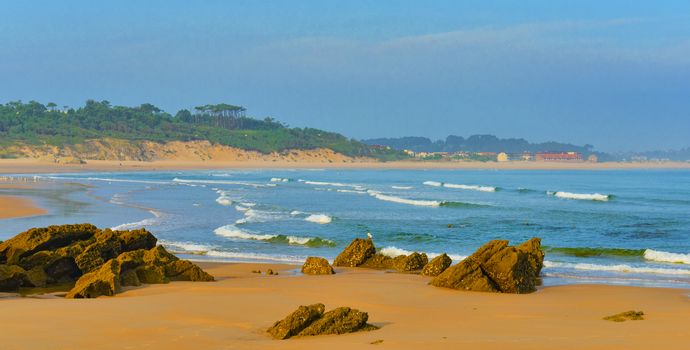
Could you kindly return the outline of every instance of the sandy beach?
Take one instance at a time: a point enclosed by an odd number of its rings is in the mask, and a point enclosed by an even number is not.
[[[338,269],[334,276],[295,276],[298,266],[275,265],[203,263],[203,267],[217,278],[218,282],[178,282],[134,288],[116,296],[87,300],[7,297],[0,299],[4,317],[0,324],[4,333],[14,335],[3,340],[3,349],[218,349],[357,349],[369,347],[395,349],[455,349],[468,347],[486,349],[539,349],[544,348],[575,349],[683,349],[690,341],[687,325],[690,320],[689,290],[593,285],[573,285],[542,288],[534,294],[520,295],[462,292],[427,286],[428,279],[417,275],[392,273],[362,269]],[[381,327],[381,330],[338,336],[323,336],[280,341],[271,339],[264,331],[275,321],[282,318],[298,306],[323,302],[328,309],[340,306],[348,306],[369,312],[370,322]],[[628,310],[643,310],[646,320],[619,323],[602,320],[602,317]],[[279,271],[279,276],[257,275],[249,271],[269,268]]]
[[[336,169],[476,169],[499,170],[604,170],[627,169],[690,169],[690,163],[684,162],[648,162],[630,163],[614,162],[592,163],[544,162],[461,162],[405,161],[382,162],[368,161],[317,162],[311,161],[259,161],[255,160],[239,161],[153,161],[149,162],[135,161],[90,160],[85,164],[61,164],[35,159],[0,159],[0,174],[17,174],[81,172],[88,171],[144,171],[167,170],[239,169],[282,168],[307,169],[311,168]]]
[[[17,217],[22,217],[40,215],[45,214],[46,210],[37,206],[32,199],[16,196],[12,196],[0,195],[0,219],[5,219]]]

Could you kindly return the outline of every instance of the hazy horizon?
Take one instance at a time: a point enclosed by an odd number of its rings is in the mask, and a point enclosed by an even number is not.
[[[189,8],[183,1],[58,2],[38,1],[3,4],[0,31],[3,48],[0,52],[0,97],[3,102],[14,100],[50,102],[81,107],[86,99],[107,100],[116,105],[136,105],[149,102],[173,114],[179,109],[209,103],[225,102],[246,106],[251,117],[272,117],[296,127],[308,126],[334,131],[359,139],[386,137],[421,136],[436,140],[451,135],[492,134],[502,138],[523,138],[531,142],[557,141],[581,145],[593,144],[597,150],[610,152],[679,149],[690,146],[690,20],[690,3],[675,0],[659,4],[584,1],[570,6],[540,0],[513,4],[499,2],[468,4],[441,1],[423,5],[412,2],[307,1],[297,2],[207,1]]]

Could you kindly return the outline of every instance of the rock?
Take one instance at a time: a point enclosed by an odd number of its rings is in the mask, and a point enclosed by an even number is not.
[[[535,291],[544,257],[540,247],[540,239],[532,239],[517,247],[508,246],[508,242],[504,240],[496,240],[488,242],[469,257],[458,264],[450,267],[434,278],[430,283],[435,286],[472,291],[515,293],[527,293]]]
[[[447,269],[452,263],[451,259],[448,255],[444,253],[434,258],[428,263],[424,267],[420,275],[433,277],[437,276]]]
[[[149,250],[150,249],[156,247],[157,240],[151,233],[144,229],[137,229],[139,230],[125,231],[121,231],[119,236],[122,243],[122,247],[123,251],[131,251],[141,249]]]
[[[214,277],[205,272],[201,268],[187,260],[177,260],[165,265],[164,270],[165,276],[175,281],[214,281]]]
[[[277,339],[286,339],[299,333],[314,321],[322,316],[325,310],[325,306],[322,304],[315,304],[307,306],[301,306],[295,311],[282,320],[278,321],[266,331]]]
[[[22,287],[49,287],[55,284],[72,283],[76,281],[76,285],[68,295],[71,298],[86,298],[113,294],[119,291],[120,286],[137,286],[143,283],[167,283],[171,280],[196,281],[212,281],[213,277],[191,262],[179,259],[165,250],[162,246],[156,246],[157,240],[151,233],[143,229],[130,231],[99,230],[94,225],[84,224],[82,225],[66,225],[32,229],[22,233],[0,244],[0,260],[7,263],[0,263],[0,292],[3,288],[14,291]]]
[[[116,259],[112,259],[103,265],[97,270],[83,275],[77,282],[74,288],[67,293],[66,298],[95,298],[101,296],[111,296],[120,291],[120,273],[119,275],[120,266]]]
[[[98,230],[95,226],[88,224],[51,226],[45,228],[34,228],[24,232],[6,241],[0,243],[0,264],[17,264],[21,258],[32,255],[39,251],[52,250],[67,246],[75,242],[91,238]]]
[[[378,253],[367,259],[364,263],[358,266],[364,268],[379,269],[393,269],[393,259],[394,258]]]
[[[628,311],[613,315],[609,316],[603,317],[603,321],[604,320],[615,322],[624,322],[628,320],[644,320],[644,313],[645,312],[641,311],[629,310],[631,311]]]
[[[367,324],[368,314],[348,307],[340,307],[326,313],[320,318],[316,320],[298,334],[300,336],[308,336],[351,333],[363,330],[377,329],[377,327]]]
[[[338,255],[334,261],[333,266],[348,267],[356,267],[362,265],[366,260],[375,255],[376,251],[373,243],[371,239],[364,239],[356,238]]]
[[[541,242],[540,238],[535,237],[517,246],[517,249],[526,252],[528,255],[528,260],[532,268],[533,268],[537,275],[540,274],[541,270],[543,267],[544,253],[541,248]]]
[[[0,264],[0,292],[16,292],[21,287],[23,282],[26,278],[26,271],[22,268],[16,265],[12,265]]]
[[[301,270],[302,273],[312,275],[328,275],[336,273],[325,258],[317,257],[308,257],[302,267]]]
[[[272,269],[267,269],[267,270],[266,274],[269,275],[274,275],[274,273]]]
[[[412,271],[421,270],[428,262],[428,258],[426,254],[415,252],[407,256],[403,255],[399,256],[393,259],[393,268],[400,272],[408,272]]]
[[[145,265],[136,268],[135,271],[139,281],[142,283],[151,284],[161,284],[168,283],[169,281],[165,274],[163,267],[151,265]]]

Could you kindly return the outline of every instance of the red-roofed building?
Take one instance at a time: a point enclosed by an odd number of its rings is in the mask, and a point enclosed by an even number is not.
[[[536,161],[567,161],[572,162],[583,161],[583,158],[581,154],[576,152],[538,152],[535,157]]]

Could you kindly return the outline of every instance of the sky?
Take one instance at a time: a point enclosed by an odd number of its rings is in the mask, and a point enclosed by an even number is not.
[[[0,103],[17,100],[80,106],[88,99],[107,100],[116,105],[151,103],[171,113],[198,105],[222,102],[246,106],[249,115],[261,118],[269,116],[296,127],[314,127],[339,132],[354,138],[418,136],[440,139],[448,135],[494,134],[500,137],[523,137],[533,142],[556,141],[593,145],[600,151],[640,151],[690,147],[690,1],[681,1],[409,1],[129,1],[26,1],[0,1]]]

